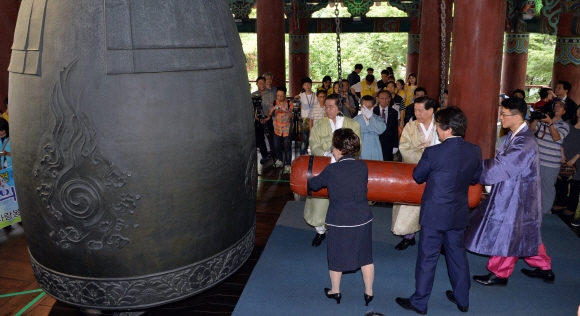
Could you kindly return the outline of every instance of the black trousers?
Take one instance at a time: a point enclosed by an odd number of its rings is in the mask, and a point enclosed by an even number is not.
[[[255,120],[255,129],[256,145],[257,147],[260,151],[262,158],[268,157],[268,152],[265,141],[264,126],[266,124],[261,124],[259,121]]]
[[[555,185],[556,189],[556,200],[555,204],[559,206],[565,206],[568,211],[575,212],[579,202],[580,192],[580,180],[573,180],[567,181],[567,177],[562,179],[558,178]]]

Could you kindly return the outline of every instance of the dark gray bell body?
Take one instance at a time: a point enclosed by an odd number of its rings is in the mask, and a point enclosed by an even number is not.
[[[233,273],[244,263],[253,248],[255,227],[256,158],[252,115],[243,52],[227,1],[179,0],[23,0],[18,19],[10,68],[10,135],[18,199],[35,274],[41,287],[57,299],[74,305],[102,309],[143,308],[178,300],[211,287]]]

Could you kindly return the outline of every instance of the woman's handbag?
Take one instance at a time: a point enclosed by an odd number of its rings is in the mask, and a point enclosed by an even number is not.
[[[305,132],[309,131],[310,129],[310,118],[302,118],[302,131]]]
[[[571,166],[570,166],[566,163],[562,163],[560,169],[558,176],[558,177],[562,178],[567,177],[572,177],[576,174],[577,170],[577,164],[575,163]]]

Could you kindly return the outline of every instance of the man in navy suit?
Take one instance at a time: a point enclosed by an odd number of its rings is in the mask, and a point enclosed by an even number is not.
[[[421,159],[414,170],[413,177],[417,183],[427,182],[422,199],[420,221],[421,229],[415,275],[416,281],[416,290],[410,298],[397,297],[396,301],[401,307],[422,314],[427,314],[427,305],[433,285],[438,258],[443,244],[446,255],[447,268],[453,291],[446,291],[447,298],[456,305],[461,312],[468,312],[470,276],[464,241],[464,233],[469,221],[468,190],[470,185],[478,183],[482,170],[482,155],[479,147],[463,140],[467,125],[467,120],[462,110],[457,107],[451,106],[435,113],[436,128],[441,144],[425,148]]]
[[[391,101],[391,94],[386,90],[380,90],[377,95],[379,105],[373,109],[373,113],[379,116],[386,123],[387,127],[383,133],[379,135],[379,141],[381,145],[383,156],[383,161],[393,161],[393,155],[398,149],[399,137],[398,133],[399,119],[399,115],[398,111],[394,109],[392,105],[390,105]]]
[[[568,95],[572,87],[571,83],[567,81],[558,81],[554,90],[554,92],[558,98],[564,99],[565,107],[565,113],[562,117],[563,121],[567,121],[572,119],[578,107],[577,103],[575,101],[568,97]]]

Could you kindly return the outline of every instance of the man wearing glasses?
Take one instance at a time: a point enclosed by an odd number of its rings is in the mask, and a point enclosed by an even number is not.
[[[309,114],[310,122],[310,129],[308,130],[312,130],[313,127],[316,122],[321,119],[325,117],[326,117],[325,106],[325,100],[327,96],[327,92],[324,90],[318,90],[316,94],[317,96],[318,102],[318,106],[314,105]]]
[[[498,151],[495,158],[484,160],[480,183],[492,186],[489,198],[483,201],[472,213],[466,235],[466,246],[468,250],[481,254],[491,256],[486,267],[491,273],[472,277],[476,282],[489,286],[506,286],[510,276],[519,257],[524,257],[525,262],[536,270],[522,269],[522,273],[529,277],[542,279],[546,283],[554,283],[555,276],[551,269],[551,260],[542,241],[540,229],[542,219],[540,166],[538,145],[533,133],[528,127],[524,119],[527,109],[525,101],[519,98],[513,98],[502,101],[500,118],[503,127],[509,129],[506,141]]]

